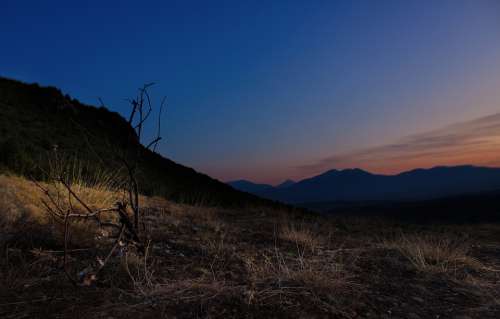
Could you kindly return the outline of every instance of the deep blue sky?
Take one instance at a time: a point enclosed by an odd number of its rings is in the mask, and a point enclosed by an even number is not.
[[[146,82],[157,81],[152,93],[159,100],[164,94],[169,98],[162,132],[166,140],[160,147],[161,154],[223,180],[243,178],[266,182],[277,182],[287,177],[298,178],[317,173],[324,167],[311,170],[315,163],[329,157],[391,142],[403,137],[497,112],[500,105],[500,2],[495,0],[403,1],[57,1],[17,1],[1,0],[0,5],[0,75],[57,87],[86,103],[96,104],[99,96],[113,110],[126,114],[124,98],[134,96],[136,88]]]

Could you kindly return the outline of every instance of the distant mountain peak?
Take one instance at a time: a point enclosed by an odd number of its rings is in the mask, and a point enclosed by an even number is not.
[[[350,173],[367,174],[371,175],[373,174],[369,172],[359,168],[349,168],[341,170],[340,171],[340,172],[345,173]]]
[[[284,188],[289,187],[295,184],[296,182],[290,179],[288,179],[279,184],[274,187],[278,188]]]
[[[342,170],[336,169],[332,169],[325,172],[313,178],[320,177],[341,176],[339,175],[374,175],[371,173],[366,171],[359,168],[349,168],[345,169],[340,169]]]

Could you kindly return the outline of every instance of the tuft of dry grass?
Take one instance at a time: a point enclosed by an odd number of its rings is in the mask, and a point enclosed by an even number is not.
[[[21,219],[28,217],[40,221],[44,220],[44,211],[40,204],[41,194],[34,184],[28,183],[25,179],[14,176],[0,175],[0,204],[0,223],[5,227]]]
[[[155,284],[156,279],[154,273],[154,261],[150,261],[150,241],[145,248],[146,254],[143,256],[131,251],[124,252],[124,257],[126,257],[122,259],[122,267],[124,268],[136,291],[145,296],[149,295],[154,290]]]
[[[249,279],[249,289],[246,294],[248,304],[255,303],[276,297],[281,299],[304,294],[307,295],[330,295],[345,291],[351,287],[352,283],[349,279],[347,268],[337,257],[335,251],[332,251],[328,254],[310,254],[306,255],[303,248],[297,247],[296,253],[290,253],[275,245],[274,251],[266,251],[257,255],[245,256],[243,258]],[[308,237],[307,243],[311,243]]]
[[[466,267],[478,270],[484,268],[479,261],[470,255],[471,245],[467,241],[458,239],[449,234],[413,234],[411,235],[401,235],[398,239],[387,242],[385,242],[385,246],[398,250],[404,256],[408,259],[415,268],[421,271],[440,272],[453,272],[458,270],[459,268]]]
[[[312,252],[314,252],[321,242],[321,238],[309,225],[305,223],[301,223],[285,222],[281,229],[280,234],[280,238],[292,242],[301,247],[307,248]]]
[[[213,207],[204,207],[195,206],[184,210],[186,211],[184,213],[185,218],[187,218],[191,224],[195,224],[197,225],[211,228],[214,232],[221,232],[225,226],[224,222],[219,218],[218,213],[219,208]]]

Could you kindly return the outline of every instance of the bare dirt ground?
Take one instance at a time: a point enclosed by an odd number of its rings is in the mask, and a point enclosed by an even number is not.
[[[348,218],[337,219],[286,211],[275,211],[264,208],[224,209],[180,205],[158,199],[148,199],[144,212],[147,230],[151,240],[147,259],[136,254],[115,255],[92,287],[75,286],[67,280],[62,269],[62,248],[60,228],[36,216],[40,212],[35,195],[27,196],[29,187],[19,180],[4,177],[0,184],[0,213],[4,216],[0,231],[0,318],[416,318],[500,318],[500,225],[490,224],[460,225],[415,225],[372,219]],[[87,261],[94,260],[100,249],[92,249],[92,238],[80,241],[75,238],[71,245],[70,263],[75,272],[82,269]],[[80,236],[87,235],[82,228]]]

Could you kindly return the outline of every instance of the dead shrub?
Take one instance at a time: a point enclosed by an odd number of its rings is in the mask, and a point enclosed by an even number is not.
[[[150,259],[150,242],[148,242],[145,248],[145,253],[141,254],[133,250],[125,250],[123,253],[122,265],[126,271],[136,291],[145,296],[147,296],[153,293],[155,288],[154,277],[154,263]]]

